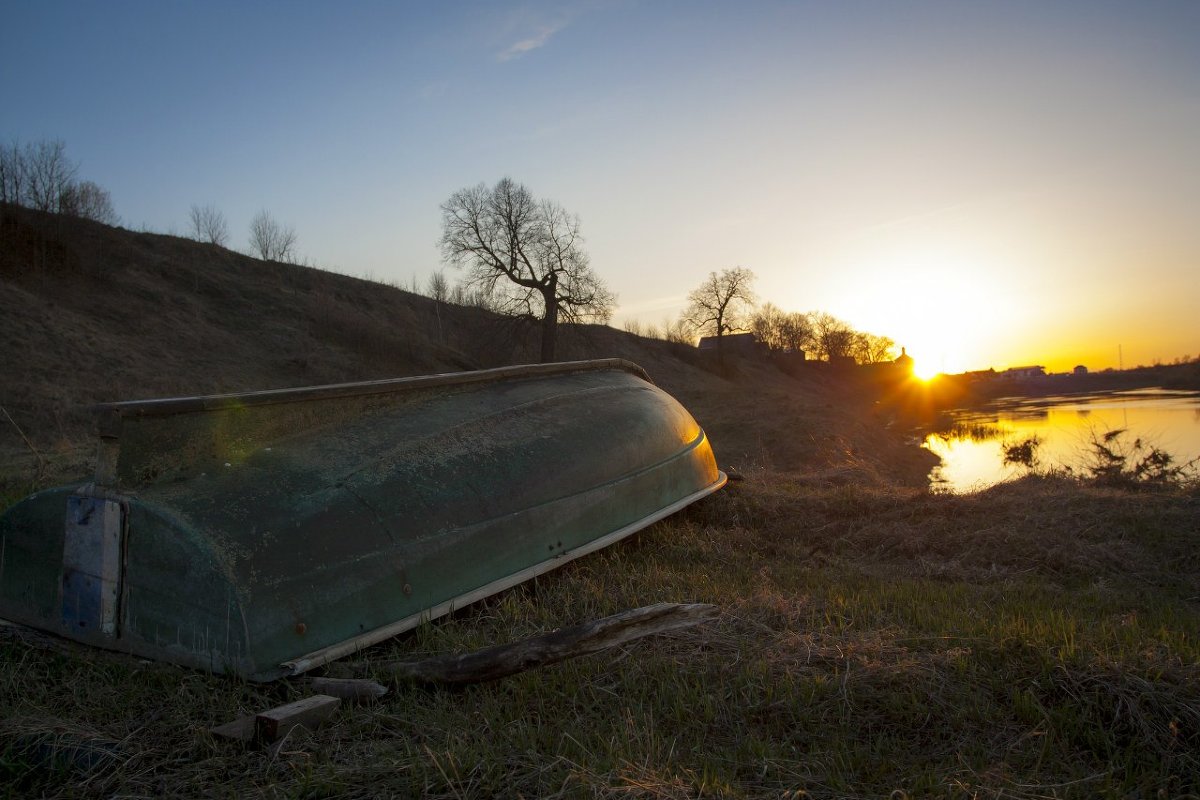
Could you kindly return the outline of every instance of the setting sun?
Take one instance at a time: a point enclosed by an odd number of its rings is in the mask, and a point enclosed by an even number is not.
[[[913,376],[923,381],[927,382],[936,376],[940,371],[935,364],[929,359],[919,358],[913,360],[912,367],[912,372]]]

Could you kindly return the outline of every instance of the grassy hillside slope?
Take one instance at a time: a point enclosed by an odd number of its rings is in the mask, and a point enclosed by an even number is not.
[[[483,368],[536,361],[537,329],[476,309],[447,304],[389,286],[308,267],[262,261],[229,250],[172,236],[131,232],[86,221],[7,207],[0,216],[0,401],[17,426],[0,417],[0,456],[27,471],[35,460],[17,431],[18,426],[62,475],[78,473],[90,454],[88,405],[108,401],[269,389]],[[842,468],[853,450],[855,462],[909,481],[921,482],[928,463],[895,436],[861,418],[871,400],[848,388],[815,380],[797,382],[764,363],[744,363],[718,376],[691,349],[598,326],[565,326],[560,343],[561,360],[619,357],[641,364],[658,383],[681,399],[707,429],[724,464],[769,464],[804,469]]]

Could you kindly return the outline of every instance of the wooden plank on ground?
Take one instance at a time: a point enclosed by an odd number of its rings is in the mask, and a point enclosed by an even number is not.
[[[296,727],[301,727],[314,730],[326,721],[334,714],[341,702],[339,698],[327,695],[318,694],[259,713],[256,717],[256,731],[258,739],[264,742],[273,742],[284,737]]]

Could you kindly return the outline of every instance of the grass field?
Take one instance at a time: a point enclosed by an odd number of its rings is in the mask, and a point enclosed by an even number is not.
[[[699,601],[720,606],[718,622],[488,684],[453,690],[402,685],[374,706],[342,709],[329,727],[292,736],[275,750],[249,750],[211,738],[206,728],[303,695],[299,685],[259,686],[114,656],[34,647],[10,631],[0,647],[0,706],[3,710],[0,782],[12,796],[264,795],[282,797],[431,796],[857,797],[949,795],[988,797],[1175,797],[1200,793],[1200,495],[1194,489],[1131,493],[1038,476],[969,497],[823,481],[788,473],[752,469],[744,481],[627,541],[369,652],[374,661],[477,648],[658,601]]]

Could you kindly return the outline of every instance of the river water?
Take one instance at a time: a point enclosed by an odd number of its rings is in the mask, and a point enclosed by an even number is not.
[[[1136,440],[1169,453],[1178,465],[1200,457],[1200,392],[1153,389],[1052,397],[1001,399],[982,408],[950,412],[956,424],[948,434],[929,433],[923,445],[943,460],[929,475],[934,487],[955,492],[976,490],[1025,473],[1025,467],[1003,464],[1003,445],[1037,436],[1041,442],[1037,449],[1040,466],[1085,470],[1093,453],[1092,442],[1112,431],[1125,430],[1114,443],[1129,448]]]

